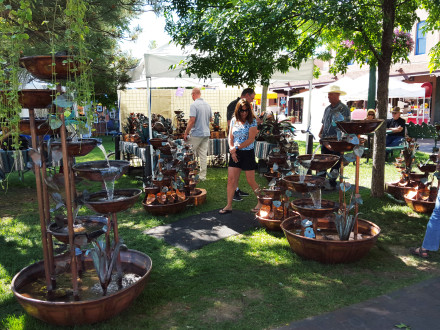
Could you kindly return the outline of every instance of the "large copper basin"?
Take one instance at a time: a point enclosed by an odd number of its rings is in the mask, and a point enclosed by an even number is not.
[[[56,134],[61,130],[59,129],[55,130],[55,131],[51,129],[47,119],[35,119],[35,131],[37,136],[48,135],[52,135]],[[30,123],[30,119],[28,118],[22,118],[24,119],[20,119],[19,125],[19,129],[21,133],[27,135],[31,135]]]
[[[56,302],[37,300],[20,293],[20,289],[27,284],[34,281],[37,277],[44,277],[44,265],[42,261],[33,264],[23,269],[13,278],[11,286],[13,293],[18,301],[28,314],[45,322],[59,326],[71,326],[85,324],[91,324],[103,321],[111,318],[118,314],[129,306],[143,290],[149,277],[152,267],[152,262],[149,256],[135,250],[120,251],[122,268],[125,273],[133,273],[142,277],[132,285],[121,290],[111,295],[94,300],[67,302]],[[62,263],[69,263],[71,258],[67,255],[55,257],[55,265]],[[90,269],[94,267],[91,257],[85,257],[85,265],[86,269]]]
[[[360,219],[358,221],[358,230],[359,234],[368,235],[366,238],[354,240],[345,241],[308,238],[299,234],[301,227],[295,216],[282,221],[281,228],[285,234],[291,248],[293,252],[304,258],[314,260],[323,263],[331,264],[340,263],[348,263],[357,261],[366,255],[374,245],[380,233],[380,228],[372,222]],[[321,230],[328,230],[336,232],[334,223],[328,219],[318,219],[317,228]]]

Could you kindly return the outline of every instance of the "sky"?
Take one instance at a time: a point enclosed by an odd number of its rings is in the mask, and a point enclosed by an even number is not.
[[[133,56],[137,58],[141,58],[144,53],[147,49],[150,41],[156,40],[158,47],[170,41],[171,39],[164,30],[165,24],[165,19],[162,17],[158,17],[152,12],[146,12],[140,16],[139,19],[133,20],[131,25],[134,27],[138,25],[143,29],[143,32],[141,33],[136,41],[125,41],[120,43],[122,50],[131,50]]]

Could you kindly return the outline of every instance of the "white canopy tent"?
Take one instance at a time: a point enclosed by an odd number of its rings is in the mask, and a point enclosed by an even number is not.
[[[341,90],[345,91],[348,94],[340,97],[342,102],[361,100],[368,100],[369,77],[369,73],[354,80],[348,77],[345,77],[326,86],[320,89],[312,89],[313,96],[312,101],[309,101],[311,93],[308,91],[288,97],[291,98],[304,98],[304,109],[313,109],[313,115],[317,118],[322,118],[325,109],[329,103],[327,97],[328,92],[333,84],[334,85],[339,86]],[[420,86],[423,85],[418,83],[412,84],[407,84],[395,77],[390,77],[389,84],[389,98],[411,98],[424,97],[425,93],[425,89]],[[311,122],[310,130],[316,138],[321,128],[321,120],[315,120]],[[310,125],[299,124],[294,126],[299,130],[306,130]]]
[[[176,87],[194,87],[202,85],[219,84],[218,79],[220,79],[218,75],[213,75],[212,80],[203,80],[199,79],[199,84],[188,85],[189,81],[187,79],[191,79],[198,80],[188,76],[182,71],[184,62],[190,54],[197,53],[192,49],[188,48],[184,49],[180,48],[173,44],[169,43],[145,53],[142,61],[131,73],[131,80],[139,84],[142,80],[146,81],[148,108],[148,117],[151,122],[151,88],[156,79],[174,79],[174,83],[179,83]],[[311,83],[313,76],[313,69],[314,67],[313,60],[308,60],[298,69],[293,69],[286,73],[277,72],[271,77],[275,81],[284,81],[307,80]],[[153,153],[150,146],[151,164],[152,164]],[[152,136],[151,125],[150,121],[150,136]],[[166,81],[168,88],[170,80]],[[163,86],[153,85],[156,87],[165,87]],[[310,124],[311,117],[308,118]],[[164,80],[161,82],[165,84]],[[179,79],[185,79],[180,81]]]

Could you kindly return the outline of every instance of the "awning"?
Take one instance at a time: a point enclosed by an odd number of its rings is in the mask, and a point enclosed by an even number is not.
[[[278,94],[276,93],[267,93],[267,99],[276,99],[278,98]],[[255,97],[255,99],[257,99],[261,100],[262,96],[262,94],[256,94]]]

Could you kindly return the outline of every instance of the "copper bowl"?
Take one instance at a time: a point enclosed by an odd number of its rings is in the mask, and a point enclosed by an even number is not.
[[[352,151],[356,145],[352,144],[347,141],[341,140],[340,141],[334,138],[327,138],[325,139],[321,139],[321,143],[328,149],[335,152],[343,152]]]
[[[279,155],[269,155],[269,163],[272,164],[277,163],[279,165],[285,164],[287,159],[287,155],[283,154]]]
[[[357,135],[362,134],[366,134],[371,133],[375,131],[383,124],[384,120],[382,119],[376,119],[372,120],[362,120],[342,121],[336,122],[337,126],[343,131],[348,134],[355,134]]]
[[[19,63],[23,67],[35,77],[41,80],[50,81],[53,77],[59,80],[65,80],[70,76],[73,78],[75,74],[79,74],[82,67],[79,61],[73,61],[73,56],[63,55],[55,55],[53,58],[52,55],[42,55],[38,56],[29,56],[20,58]],[[73,72],[71,71],[76,70]]]
[[[51,129],[47,119],[35,119],[35,131],[37,136],[59,134],[57,133],[61,130],[59,128],[55,130]],[[21,133],[27,135],[31,135],[31,130],[30,125],[31,127],[30,119],[28,118],[21,118],[19,124],[19,129]]]
[[[46,108],[52,103],[56,96],[56,91],[47,89],[46,90],[30,89],[25,89],[20,91],[19,92],[19,102],[23,108],[32,109],[38,108],[36,109]]]
[[[72,166],[72,170],[79,176],[91,181],[95,181],[102,182],[103,178],[102,171],[108,169],[108,166],[118,168],[119,170],[115,177],[115,180],[119,179],[123,175],[127,172],[129,167],[130,163],[129,161],[121,160],[110,160],[108,161],[105,160],[101,161],[93,161],[78,163]]]
[[[176,202],[176,203],[165,204],[151,205],[153,204],[147,205],[144,201],[142,204],[145,210],[146,211],[154,215],[165,215],[179,213],[184,211],[189,202],[188,196],[185,200]]]
[[[321,188],[325,181],[324,177],[310,175],[306,175],[303,183],[299,182],[301,175],[295,174],[288,176],[284,177],[283,181],[288,188],[296,191],[300,193],[306,193]]]
[[[316,218],[323,218],[332,213],[338,210],[339,206],[336,202],[328,200],[321,200],[321,208],[318,209],[314,207],[312,199],[298,199],[291,202],[291,207],[300,214],[305,217]]]
[[[420,171],[427,173],[431,173],[436,171],[436,164],[419,164],[418,167]]]
[[[282,193],[283,193],[283,189],[282,189],[279,187],[271,187],[273,188],[261,189],[261,190],[266,196],[270,197],[275,200],[279,200]]]
[[[90,139],[80,139],[80,140],[76,142],[70,141],[72,140],[67,140],[67,152],[69,156],[73,157],[84,156],[91,152],[98,144],[98,140],[96,139],[88,138]],[[60,148],[60,151],[62,145],[61,141],[51,141],[51,148]]]
[[[259,213],[260,213],[259,211],[256,215],[256,218],[261,226],[266,228],[267,230],[274,231],[281,231],[281,223],[285,220],[283,219],[272,219],[261,217]],[[299,220],[300,219],[300,215],[298,214],[296,214],[295,218],[296,216]]]
[[[422,180],[420,179],[427,178],[429,174],[430,173],[424,172],[426,173],[420,173],[410,172],[408,175],[410,180],[417,182],[419,182]]]
[[[134,205],[138,199],[139,196],[142,192],[142,190],[134,188],[130,188],[126,189],[114,189],[114,200],[107,200],[107,191],[102,191],[95,193],[89,195],[84,201],[85,204],[94,211],[101,214],[118,213],[126,210]]]
[[[267,180],[269,182],[271,182],[273,178],[277,178],[280,177],[280,173],[279,172],[275,172],[273,173],[265,173],[264,176]]]
[[[74,237],[85,235],[87,238],[87,242],[90,243],[92,239],[96,238],[105,233],[103,229],[104,226],[107,225],[107,218],[103,216],[93,216],[77,216],[74,221],[76,225],[82,224],[86,227],[92,228],[94,230],[79,231],[75,231],[74,227]],[[48,232],[52,234],[57,240],[66,244],[69,244],[69,235],[67,229],[67,225],[68,221],[66,217],[64,220],[66,227],[61,228],[54,222],[49,224],[48,228]]]
[[[304,155],[301,155],[297,157],[298,160],[304,167],[308,167],[306,166],[306,162],[312,160],[308,169],[318,171],[323,171],[328,169],[332,167],[339,161],[340,157],[336,155],[328,154],[316,154],[313,156],[314,155],[308,154]]]
[[[406,204],[414,211],[418,213],[425,213],[429,214],[432,213],[435,207],[435,200],[433,201],[426,200],[426,201],[418,199],[408,197],[408,194],[405,194],[404,197]]]
[[[148,194],[156,194],[160,192],[160,188],[156,186],[149,186],[151,187],[146,187],[145,186],[144,191],[147,197]]]
[[[153,138],[149,140],[150,144],[152,145],[154,149],[159,149],[157,148],[162,147],[162,143],[165,142],[167,142],[167,139],[155,138]]]

